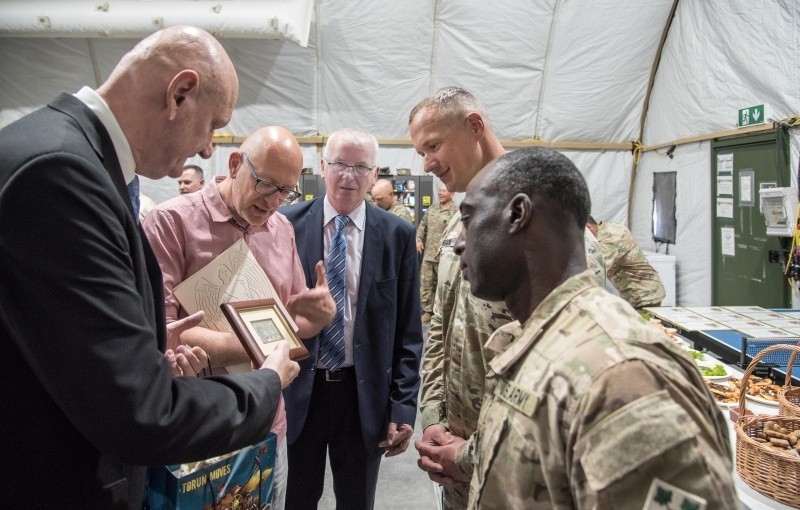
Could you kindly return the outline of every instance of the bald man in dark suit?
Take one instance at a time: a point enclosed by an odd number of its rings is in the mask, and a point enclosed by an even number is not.
[[[5,445],[0,459],[2,506],[8,508],[142,508],[145,465],[182,463],[225,453],[262,440],[276,411],[282,387],[288,385],[298,371],[284,344],[260,369],[247,374],[206,379],[191,377],[199,368],[204,352],[183,347],[164,353],[166,339],[161,274],[150,248],[140,229],[125,186],[139,175],[155,178],[180,175],[187,156],[210,157],[212,131],[228,123],[239,91],[234,69],[222,46],[207,33],[192,27],[172,27],[150,35],[124,56],[107,81],[96,91],[86,87],[74,95],[63,93],[47,106],[0,130],[0,331],[0,403]],[[196,318],[171,329],[171,335],[198,322]]]

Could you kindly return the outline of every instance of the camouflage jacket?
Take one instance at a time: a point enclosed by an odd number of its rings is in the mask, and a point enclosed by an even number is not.
[[[435,262],[440,246],[443,233],[453,215],[457,213],[459,209],[455,202],[452,201],[443,207],[438,203],[430,206],[422,218],[417,229],[416,237],[418,241],[422,241],[424,245],[424,261]]]
[[[413,224],[413,220],[409,212],[408,208],[404,206],[401,202],[397,202],[387,211]]]
[[[518,322],[498,330],[489,341],[485,350],[492,351],[475,448],[475,469],[470,487],[469,508],[535,509],[568,508],[641,508],[654,477],[708,500],[708,508],[736,508],[729,437],[725,421],[694,363],[680,347],[644,320],[624,301],[598,288],[589,270],[566,280],[539,304],[522,328]]]
[[[612,223],[603,222],[598,225],[597,238],[605,260],[608,278],[623,298],[636,308],[648,306],[658,306],[665,297],[665,289],[657,272],[649,263],[641,249],[634,239],[630,231],[624,226]]]
[[[462,279],[458,257],[452,249],[463,227],[459,215],[454,215],[444,232],[439,253],[438,280],[429,334],[423,359],[423,380],[420,408],[423,428],[435,424],[443,424],[452,434],[468,440],[459,449],[456,462],[463,473],[469,478],[473,470],[473,439],[481,409],[487,364],[492,354],[483,347],[493,332],[513,320],[504,303],[480,300],[470,294],[469,283]],[[599,249],[588,252],[590,244],[598,245],[587,228],[587,260],[593,271],[598,284],[603,285],[605,280],[604,267]],[[467,490],[445,486],[445,508],[466,507]]]
[[[594,275],[598,285],[604,288],[606,284],[607,270],[607,264],[605,260],[599,243],[589,229],[585,227],[584,232],[584,240],[587,264],[587,268],[591,270]]]

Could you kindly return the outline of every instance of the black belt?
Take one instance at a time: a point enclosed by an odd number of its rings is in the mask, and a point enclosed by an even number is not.
[[[315,369],[317,379],[328,382],[339,382],[351,379],[355,377],[355,370],[353,366],[345,367],[340,368],[335,371],[331,371],[327,369],[319,368]]]

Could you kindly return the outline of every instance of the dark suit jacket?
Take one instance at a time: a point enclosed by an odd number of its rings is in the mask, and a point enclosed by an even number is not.
[[[261,440],[273,418],[281,385],[274,371],[258,371],[239,378],[173,378],[161,351],[165,338],[161,274],[151,250],[135,223],[121,170],[108,133],[97,117],[73,95],[62,94],[51,104],[0,130],[0,382],[0,404],[4,446],[0,459],[0,506],[15,508],[141,508],[145,470],[132,465],[167,464],[197,460],[233,450]]]
[[[418,265],[413,225],[377,207],[367,204],[362,263],[353,337],[355,370],[357,379],[359,410],[364,441],[368,452],[378,452],[377,443],[384,439],[389,421],[414,425],[419,384],[419,368],[422,344]],[[294,225],[298,250],[309,288],[316,284],[315,264],[324,259],[323,224],[323,198],[318,198],[280,210]],[[300,375],[285,391],[288,429],[287,438],[290,444],[297,439],[304,426],[314,380],[314,370],[319,354],[319,337],[305,341],[311,356],[300,362]]]

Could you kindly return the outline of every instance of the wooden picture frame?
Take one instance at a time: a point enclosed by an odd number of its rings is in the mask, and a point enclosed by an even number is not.
[[[268,356],[274,349],[277,342],[281,340],[288,340],[291,344],[289,356],[294,361],[309,357],[309,352],[287,321],[284,308],[272,298],[264,299],[221,303],[220,308],[247,352],[255,367],[260,367]]]

